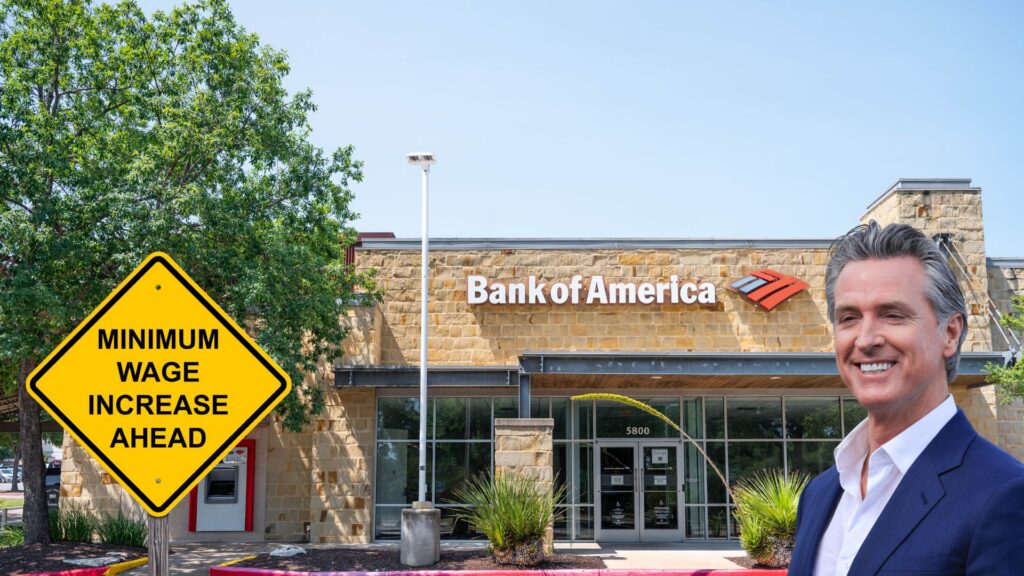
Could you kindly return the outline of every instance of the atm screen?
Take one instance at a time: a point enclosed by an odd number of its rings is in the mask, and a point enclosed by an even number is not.
[[[235,465],[219,465],[213,469],[207,477],[206,482],[206,490],[205,499],[206,503],[236,503],[238,500],[238,480],[239,468]]]

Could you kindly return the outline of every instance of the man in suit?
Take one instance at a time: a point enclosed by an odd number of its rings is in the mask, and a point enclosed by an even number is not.
[[[826,273],[826,294],[829,319],[833,323],[837,366],[843,381],[869,415],[835,449],[836,465],[811,481],[802,494],[798,512],[796,545],[789,571],[790,576],[943,575],[1024,575],[1024,465],[977,434],[954,402],[947,386],[955,377],[961,346],[965,338],[967,313],[963,294],[944,256],[932,241],[911,226],[893,224],[883,228],[873,221],[852,231],[834,243]]]

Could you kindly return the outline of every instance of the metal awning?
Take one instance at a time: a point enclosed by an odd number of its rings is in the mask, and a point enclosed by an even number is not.
[[[522,379],[531,379],[534,385],[544,386],[574,381],[578,387],[595,387],[636,386],[640,377],[645,387],[725,387],[729,384],[739,387],[804,388],[841,386],[833,352],[673,352],[665,353],[528,351],[519,356],[519,366],[429,366],[428,385],[443,387],[516,387]],[[387,366],[371,365],[341,365],[334,368],[336,386],[376,387],[414,387],[419,385],[419,367],[415,365]],[[973,386],[985,383],[985,369],[988,364],[1004,365],[1008,356],[1002,352],[964,352],[961,357],[956,384]]]
[[[520,367],[500,366],[428,366],[428,385],[439,387],[517,387],[519,383]],[[416,365],[338,365],[334,369],[336,387],[419,387],[420,367]]]

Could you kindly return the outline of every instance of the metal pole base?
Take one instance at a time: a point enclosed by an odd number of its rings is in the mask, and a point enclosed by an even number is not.
[[[402,565],[413,566],[421,566],[432,565],[440,561],[440,510],[433,508],[431,502],[415,502],[412,508],[402,509],[400,559]]]

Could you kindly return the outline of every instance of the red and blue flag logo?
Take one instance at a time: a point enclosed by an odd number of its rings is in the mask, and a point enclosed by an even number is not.
[[[729,285],[728,289],[738,294],[753,305],[766,311],[770,311],[792,296],[809,287],[807,283],[793,276],[787,276],[769,269],[764,269],[755,272]]]

